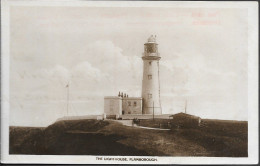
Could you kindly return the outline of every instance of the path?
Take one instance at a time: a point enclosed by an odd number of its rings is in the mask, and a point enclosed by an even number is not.
[[[132,120],[112,120],[118,122],[126,126],[134,127],[139,128],[147,129],[158,130],[171,130],[169,129],[154,128],[149,127],[137,126],[136,124],[132,125]]]

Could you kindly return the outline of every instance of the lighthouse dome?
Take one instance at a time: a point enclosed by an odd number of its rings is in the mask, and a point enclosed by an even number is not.
[[[151,35],[148,39],[148,42],[156,42],[156,36]]]

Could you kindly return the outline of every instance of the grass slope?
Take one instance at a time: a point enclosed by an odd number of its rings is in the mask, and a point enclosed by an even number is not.
[[[10,127],[10,154],[30,154],[61,155],[118,155],[153,156],[232,156],[234,157],[247,156],[247,123],[221,123],[218,121],[208,121],[206,127],[198,128],[173,129],[169,131],[150,130],[125,126],[117,122],[108,120],[104,121],[90,120],[70,120],[68,121],[59,121],[45,128],[34,128]]]

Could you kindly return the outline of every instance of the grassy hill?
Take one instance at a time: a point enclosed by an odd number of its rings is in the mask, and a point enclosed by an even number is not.
[[[148,156],[229,156],[236,157],[247,156],[247,122],[231,122],[233,123],[205,120],[208,124],[202,128],[186,128],[178,129],[172,128],[171,130],[167,131],[150,130],[125,126],[115,121],[105,120],[106,121],[89,120],[69,120],[59,121],[45,128],[36,128],[10,127],[10,154],[30,154],[61,155],[125,155]]]

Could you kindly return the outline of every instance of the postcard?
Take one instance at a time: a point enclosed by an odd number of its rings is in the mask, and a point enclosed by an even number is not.
[[[3,163],[106,164],[258,164],[258,34],[258,2],[218,2],[124,1],[59,1],[2,0],[1,5],[1,44],[2,48],[1,61],[1,151]]]

